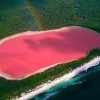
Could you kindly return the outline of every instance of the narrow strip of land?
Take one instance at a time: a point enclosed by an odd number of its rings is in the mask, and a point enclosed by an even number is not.
[[[50,88],[56,85],[65,81],[67,81],[78,74],[79,73],[83,71],[88,69],[89,68],[97,65],[100,64],[100,56],[96,57],[87,63],[86,63],[83,65],[78,67],[71,72],[70,72],[67,74],[61,77],[54,80],[49,83],[50,82],[45,83],[40,86],[37,87],[36,90],[34,90],[30,92],[25,94],[23,92],[22,97],[15,99],[18,100],[26,100],[31,98],[39,94],[40,93],[41,93]]]

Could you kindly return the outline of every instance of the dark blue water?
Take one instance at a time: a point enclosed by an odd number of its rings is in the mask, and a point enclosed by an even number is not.
[[[95,67],[89,69],[86,71],[84,71],[74,77],[68,81],[62,83],[57,85],[52,88],[51,88],[40,94],[32,98],[31,100],[100,100],[100,65],[96,66],[93,66]]]

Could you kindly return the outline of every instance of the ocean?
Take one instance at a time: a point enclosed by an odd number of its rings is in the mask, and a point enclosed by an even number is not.
[[[74,77],[69,80],[62,83],[58,84],[55,86],[49,89],[42,93],[37,95],[31,99],[29,100],[100,100],[100,65],[96,65],[98,66],[95,66],[91,68],[90,68],[87,70],[80,73]]]

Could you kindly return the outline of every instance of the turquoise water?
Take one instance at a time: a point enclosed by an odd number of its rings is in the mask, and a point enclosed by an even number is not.
[[[84,71],[74,77],[68,81],[66,81],[55,86],[36,96],[31,99],[32,100],[100,100],[100,85],[99,87],[100,83],[100,65],[96,65],[98,66],[94,66],[94,67],[89,69],[86,71]]]

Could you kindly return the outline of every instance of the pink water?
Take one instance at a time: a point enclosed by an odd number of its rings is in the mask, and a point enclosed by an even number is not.
[[[22,75],[26,75],[37,71],[41,69],[41,68],[45,68],[51,65],[56,63],[65,62],[79,58],[85,56],[88,51],[95,47],[100,47],[100,35],[97,33],[91,30],[83,28],[77,27],[69,27],[61,29],[55,31],[51,31],[37,32],[42,34],[38,34],[34,35],[36,33],[35,32],[31,32],[33,35],[21,36],[20,36],[7,40],[0,45],[0,70],[7,74],[12,76],[14,77],[18,77]],[[29,32],[26,33],[30,34],[30,32]]]

